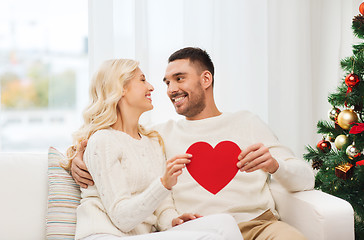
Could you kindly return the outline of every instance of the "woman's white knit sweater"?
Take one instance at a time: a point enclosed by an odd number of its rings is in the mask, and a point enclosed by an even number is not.
[[[183,119],[176,121],[170,121],[155,127],[163,137],[165,144],[167,158],[183,153],[195,142],[204,141],[215,147],[219,142],[228,140],[236,143],[242,150],[255,143],[263,143],[269,150],[272,155],[279,163],[279,169],[273,174],[274,178],[278,181],[289,191],[298,191],[312,189],[314,185],[314,177],[313,172],[308,163],[295,157],[290,150],[281,144],[266,124],[255,115],[246,111],[234,113],[224,113],[219,116],[200,120],[190,121]],[[176,185],[172,191],[176,209],[179,213],[190,212],[206,215],[217,213],[230,213],[236,218],[237,222],[247,221],[270,209],[276,214],[275,209],[275,205],[268,184],[269,174],[260,170],[249,173],[239,171],[229,184],[215,195],[206,190],[202,187],[194,180],[185,168]]]
[[[177,215],[171,200],[169,191],[161,184],[160,178],[164,172],[165,158],[161,147],[156,139],[142,136],[140,140],[135,139],[123,132],[111,129],[99,130],[90,137],[84,156],[84,160],[95,183],[87,188],[81,188],[81,203],[77,210],[76,240],[93,234],[102,233],[113,234],[119,236],[137,235],[152,232],[155,228],[164,230],[170,227],[171,219]],[[163,215],[164,222],[158,222],[158,218]]]

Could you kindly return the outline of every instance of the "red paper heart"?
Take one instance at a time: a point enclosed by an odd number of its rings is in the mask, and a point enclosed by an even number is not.
[[[191,145],[186,152],[192,154],[191,161],[186,167],[191,176],[204,188],[211,193],[216,194],[221,190],[234,178],[238,171],[238,167],[236,165],[238,161],[238,157],[241,151],[238,145],[230,141],[222,141],[213,148],[211,145],[205,142],[197,142]]]

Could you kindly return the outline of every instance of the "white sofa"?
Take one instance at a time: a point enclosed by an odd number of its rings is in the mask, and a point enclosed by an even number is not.
[[[23,153],[0,153],[0,189],[1,193],[0,206],[0,239],[9,240],[37,240],[46,239],[46,221],[48,189],[47,172],[47,154]],[[302,231],[309,240],[350,240],[354,239],[354,216],[352,206],[347,202],[338,198],[316,190],[293,193],[289,193],[283,189],[280,185],[272,180],[271,188],[279,213],[284,221],[296,227]]]

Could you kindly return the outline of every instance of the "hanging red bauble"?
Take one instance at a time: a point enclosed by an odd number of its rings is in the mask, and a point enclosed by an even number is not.
[[[364,2],[360,4],[359,9],[360,12],[363,16],[364,14]]]
[[[351,92],[353,87],[355,87],[360,81],[360,80],[359,76],[353,73],[348,74],[345,78],[345,83],[348,87],[347,93]]]
[[[319,141],[317,145],[317,149],[325,153],[326,153],[330,152],[331,148],[331,144],[330,142],[323,139],[324,140]]]

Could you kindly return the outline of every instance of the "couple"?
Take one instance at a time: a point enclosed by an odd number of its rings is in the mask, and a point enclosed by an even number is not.
[[[268,186],[268,179],[271,174],[289,191],[312,190],[314,183],[313,171],[307,163],[294,157],[290,151],[279,143],[268,127],[257,117],[249,112],[221,113],[216,106],[213,97],[214,67],[209,55],[199,48],[184,48],[170,55],[163,81],[167,84],[167,92],[178,114],[185,115],[185,120],[171,121],[155,127],[155,131],[146,131],[137,123],[141,114],[153,108],[150,97],[153,87],[147,82],[136,62],[129,60],[111,60],[103,64],[92,82],[91,91],[92,102],[84,114],[85,123],[74,136],[77,145],[84,139],[89,139],[83,156],[84,143],[78,152],[69,152],[74,158],[70,165],[73,176],[77,183],[86,188],[82,188],[82,200],[77,212],[77,222],[76,237],[80,239],[120,239],[116,236],[132,239],[238,239],[242,236],[246,239],[306,239],[296,229],[278,220],[278,215],[274,208],[274,202]],[[237,166],[240,170],[229,184],[215,195],[205,190],[183,169],[190,161],[190,156],[185,151],[195,142],[204,141],[215,147],[219,142],[226,140],[236,143],[242,150],[238,157]],[[140,236],[156,230],[167,230]]]

